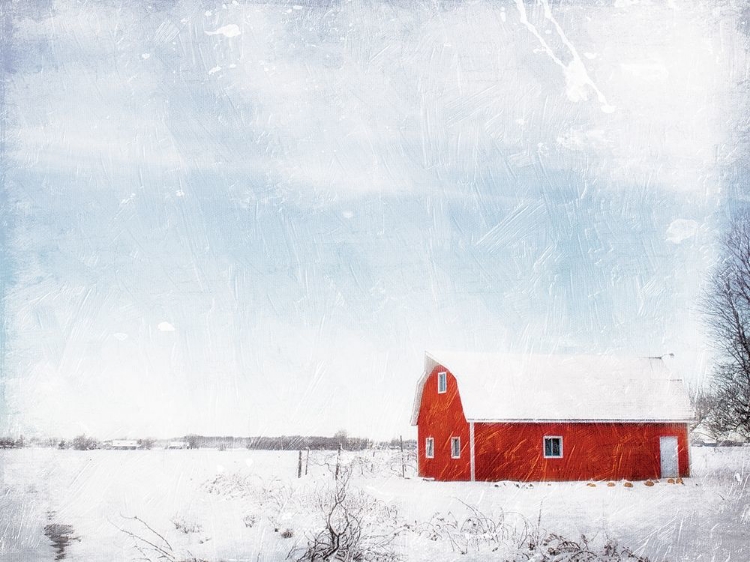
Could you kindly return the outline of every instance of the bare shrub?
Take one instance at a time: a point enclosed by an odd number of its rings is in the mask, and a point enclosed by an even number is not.
[[[278,528],[282,525],[282,521],[286,518],[285,514],[291,510],[293,505],[294,491],[291,487],[285,484],[280,479],[274,479],[269,482],[262,482],[260,486],[256,489],[254,498],[261,511],[271,524]]]
[[[540,542],[528,542],[525,547],[519,550],[514,562],[529,560],[536,562],[649,562],[649,558],[638,556],[626,547],[620,547],[616,541],[608,540],[601,546],[597,547],[592,544],[590,539],[583,535],[576,541],[557,534],[549,534]]]
[[[187,521],[184,517],[176,516],[171,519],[171,520],[176,530],[186,534],[198,533],[202,531],[202,527],[199,523],[192,521]]]
[[[393,549],[393,541],[406,527],[399,523],[398,515],[396,511],[362,492],[350,488],[351,468],[342,469],[332,488],[321,494],[318,498],[317,506],[323,519],[323,528],[309,537],[306,546],[292,550],[289,556],[300,562],[321,562],[334,560],[345,562],[386,562],[400,559]]]
[[[229,473],[221,473],[209,481],[205,482],[202,487],[208,493],[231,498],[239,498],[251,496],[256,492],[257,487],[253,484],[251,476],[245,475],[238,472],[231,472]]]
[[[488,515],[473,506],[465,504],[469,513],[462,519],[458,519],[451,513],[445,514],[435,514],[430,521],[415,528],[415,532],[433,541],[444,541],[450,544],[453,551],[465,555],[471,552],[490,552],[508,562],[522,562],[526,561],[543,562],[649,562],[648,558],[638,556],[626,547],[620,547],[616,541],[610,540],[595,543],[583,535],[577,540],[569,539],[561,535],[544,531],[541,526],[541,513],[538,521],[532,522],[518,514],[507,514],[503,512]]]
[[[275,478],[269,481],[265,481],[258,477],[235,472],[220,474],[203,484],[202,488],[209,493],[229,498],[242,498],[248,501],[247,509],[264,515],[275,526],[280,526],[283,513],[290,511],[295,493],[294,488],[286,484],[282,480]],[[253,515],[249,515],[242,519],[246,527],[252,527],[259,519]]]
[[[127,520],[137,523],[137,531],[132,531],[125,528],[118,528],[124,533],[133,539],[135,548],[141,556],[141,560],[149,562],[158,562],[162,561],[171,562],[207,562],[206,560],[198,558],[189,553],[185,556],[178,554],[164,536],[155,530],[143,520],[136,516],[131,517],[123,517]]]
[[[417,527],[416,532],[435,542],[444,540],[449,542],[453,551],[459,552],[466,555],[468,549],[460,532],[460,523],[451,512],[445,515],[437,513],[433,515],[429,521]]]
[[[462,554],[467,554],[471,551],[514,552],[533,535],[534,526],[525,518],[517,514],[508,514],[501,510],[488,514],[481,511],[474,506],[462,502],[469,512],[460,519],[450,512],[446,514],[437,513],[427,522],[416,526],[414,531],[418,534],[433,541],[445,541],[449,543],[453,551]]]
[[[262,506],[269,506],[276,515],[280,514],[289,504],[293,496],[293,489],[278,479],[274,479],[267,483],[264,482],[261,486],[258,494],[258,498]]]
[[[460,529],[467,542],[467,547],[473,546],[477,549],[485,545],[489,547],[491,551],[495,551],[511,538],[511,528],[505,524],[505,516],[503,512],[497,515],[487,515],[477,509],[476,507],[465,504],[471,513],[462,522]]]

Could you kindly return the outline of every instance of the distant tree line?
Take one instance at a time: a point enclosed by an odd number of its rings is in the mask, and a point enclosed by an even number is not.
[[[254,437],[248,438],[246,446],[248,449],[269,450],[298,450],[302,449],[323,450],[336,450],[339,448],[346,450],[362,450],[370,448],[375,444],[372,440],[365,438],[346,437],[302,436],[281,436],[279,437]]]
[[[382,448],[398,445],[398,439],[388,442],[377,442],[369,438],[349,437],[345,431],[339,431],[333,437],[323,436],[303,436],[299,435],[285,436],[262,436],[248,437],[187,435],[184,439],[188,444],[188,448],[215,448],[222,449],[245,448],[253,450],[299,450],[303,449],[320,450],[336,450],[340,448],[347,450],[361,450],[376,447]]]
[[[349,437],[345,431],[339,431],[333,437],[319,436],[278,436],[274,437],[262,436],[251,437],[187,435],[183,437],[169,440],[158,440],[151,438],[136,439],[139,449],[166,448],[171,441],[184,441],[188,448],[213,448],[221,450],[243,448],[254,450],[300,450],[304,449],[319,450],[335,450],[339,449],[355,451],[373,448],[399,448],[401,443],[398,438],[387,441],[376,441],[367,438]],[[18,438],[0,437],[0,449],[15,448],[22,448],[26,446],[45,447],[61,449],[90,450],[107,448],[111,445],[85,434],[81,434],[72,439],[46,438],[33,438],[26,441],[23,436]],[[402,442],[405,449],[416,449],[415,440],[406,440]]]
[[[20,436],[17,440],[9,437],[0,437],[0,449],[21,448],[25,447],[25,441],[23,436]]]

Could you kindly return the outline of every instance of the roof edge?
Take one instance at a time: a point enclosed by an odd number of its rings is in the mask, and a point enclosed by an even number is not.
[[[421,376],[417,383],[417,387],[413,404],[410,422],[410,426],[418,426],[418,421],[419,411],[421,406],[421,402],[424,386],[428,377],[428,373],[426,369]]]
[[[418,419],[422,396],[425,383],[431,372],[439,363],[439,362],[429,351],[425,350],[424,355],[424,368],[422,374],[417,382],[417,386],[411,414],[410,425],[413,426],[417,426]]]
[[[466,421],[472,423],[626,423],[630,424],[651,423],[691,423],[696,420],[692,418],[688,419],[684,418],[674,419],[659,419],[655,418],[649,419],[603,419],[599,418],[593,419],[580,419],[564,418],[542,419],[492,419],[466,418]]]

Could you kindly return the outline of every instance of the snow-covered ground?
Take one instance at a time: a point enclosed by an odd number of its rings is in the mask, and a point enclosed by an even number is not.
[[[0,450],[0,558],[20,562],[50,560],[62,554],[66,560],[97,561],[136,560],[140,555],[135,546],[140,545],[150,557],[149,547],[126,532],[163,544],[144,524],[165,537],[177,561],[192,556],[208,560],[284,560],[295,547],[302,547],[323,522],[319,502],[333,482],[334,454],[313,451],[308,475],[297,480],[297,453],[237,450],[63,451],[46,449]],[[361,452],[351,463],[351,493],[363,492],[371,505],[367,526],[402,529],[392,548],[406,560],[499,560],[490,543],[452,541],[451,529],[460,529],[473,508],[508,529],[541,529],[543,534],[558,533],[577,541],[582,533],[600,543],[609,537],[652,560],[739,562],[750,561],[750,448],[692,448],[692,476],[681,485],[661,481],[652,486],[636,481],[633,486],[580,483],[441,483],[401,477],[397,451]],[[71,540],[56,550],[49,535],[62,529]]]

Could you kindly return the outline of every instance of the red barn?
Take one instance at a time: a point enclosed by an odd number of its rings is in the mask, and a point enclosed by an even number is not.
[[[418,471],[420,476],[438,480],[497,481],[501,480],[538,481],[645,479],[689,476],[688,424],[693,415],[686,390],[681,380],[674,377],[659,357],[637,358],[594,356],[475,354],[452,352],[426,352],[424,373],[419,381],[411,420],[418,428]]]

